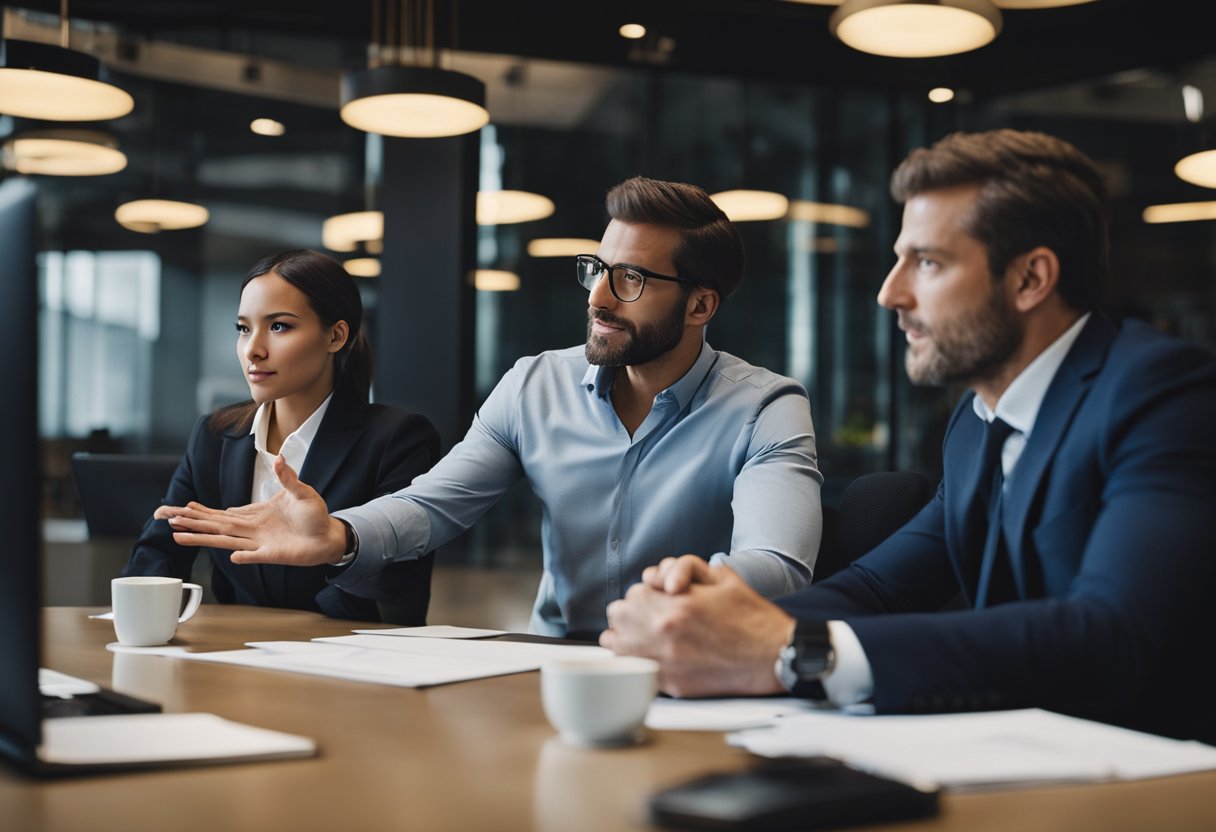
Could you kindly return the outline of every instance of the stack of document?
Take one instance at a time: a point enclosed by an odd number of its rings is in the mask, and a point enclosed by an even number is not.
[[[536,670],[549,658],[605,659],[613,654],[601,647],[500,641],[476,641],[451,632],[444,637],[416,637],[407,629],[357,632],[353,635],[318,638],[308,642],[293,641],[249,642],[246,649],[192,654],[177,647],[145,648],[138,651],[190,660],[229,664],[405,687],[421,687]]]
[[[1036,709],[1009,711],[917,716],[852,716],[838,713],[818,712],[785,717],[764,728],[744,730],[729,736],[728,742],[764,757],[827,755],[858,768],[908,782],[927,782],[954,788],[1138,779],[1216,769],[1216,748],[1198,742],[1173,740]]]

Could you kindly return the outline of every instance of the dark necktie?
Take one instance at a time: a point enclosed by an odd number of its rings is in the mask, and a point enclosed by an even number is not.
[[[981,460],[981,473],[976,485],[981,494],[986,494],[986,530],[976,602],[976,609],[1014,600],[1018,597],[1002,529],[1004,476],[1001,459],[1005,441],[1013,431],[1013,427],[995,417],[985,428]]]

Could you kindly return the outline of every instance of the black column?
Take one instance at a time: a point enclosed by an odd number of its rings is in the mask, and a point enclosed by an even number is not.
[[[478,134],[440,139],[385,139],[380,203],[385,217],[385,232],[374,339],[377,401],[407,407],[428,416],[439,431],[445,452],[464,435],[474,411],[474,290],[470,279],[476,264],[475,202],[478,183]]]

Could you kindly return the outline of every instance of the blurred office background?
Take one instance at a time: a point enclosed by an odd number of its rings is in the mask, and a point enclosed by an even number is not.
[[[654,0],[597,4],[556,0],[436,0],[434,21],[415,19],[444,49],[443,64],[485,82],[490,124],[464,139],[394,139],[357,131],[338,117],[339,78],[367,65],[375,12],[414,15],[426,2],[74,0],[69,7],[73,48],[98,55],[136,103],[130,115],[96,125],[127,157],[122,171],[100,176],[38,176],[42,210],[41,411],[46,516],[71,523],[81,512],[68,461],[72,452],[179,453],[197,415],[248,396],[234,350],[233,320],[243,273],[263,254],[311,246],[380,274],[360,279],[377,356],[377,397],[427,412],[450,444],[462,433],[476,405],[518,357],[583,341],[586,292],[576,284],[566,239],[591,252],[606,223],[602,195],[615,183],[634,174],[693,182],[713,193],[742,189],[772,192],[787,201],[767,218],[740,222],[749,258],[745,283],[708,328],[711,345],[800,380],[810,392],[827,500],[860,473],[895,468],[938,474],[940,436],[957,391],[913,389],[903,376],[901,334],[873,299],[890,264],[900,214],[886,192],[890,170],[907,152],[957,129],[1038,128],[1070,140],[1098,161],[1111,184],[1114,276],[1104,306],[1115,318],[1137,317],[1196,341],[1216,346],[1216,224],[1209,221],[1149,223],[1143,213],[1154,204],[1209,202],[1216,194],[1174,175],[1179,158],[1212,147],[1216,91],[1216,46],[1198,3],[1175,0],[1102,0],[1057,8],[1007,8],[995,42],[962,55],[913,59],[872,56],[847,47],[829,33],[830,4],[779,0]],[[544,198],[535,219],[468,217],[467,235],[434,241],[466,250],[469,268],[440,269],[392,205],[409,198],[429,162],[413,156],[427,142],[460,143],[450,187],[466,196],[520,190]],[[539,568],[539,507],[521,484],[443,558],[448,565],[530,574]],[[209,219],[199,227],[148,234],[118,225],[115,208],[136,196],[183,200],[205,206]],[[386,235],[340,251],[325,246],[323,223],[338,214],[385,210]],[[6,37],[57,40],[60,2],[29,2],[4,8]],[[46,126],[0,114],[0,139]],[[421,369],[437,362],[447,368],[439,383]],[[642,23],[645,35],[626,39],[619,27]],[[435,286],[451,288],[437,312]]]

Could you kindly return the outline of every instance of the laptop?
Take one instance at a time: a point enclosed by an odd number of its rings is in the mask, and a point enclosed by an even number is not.
[[[180,457],[171,455],[92,454],[83,452],[72,455],[71,463],[90,537],[113,537],[136,538],[165,496]]]
[[[0,412],[0,523],[5,532],[4,546],[0,548],[0,686],[0,755],[33,775],[62,775],[141,768],[315,755],[317,747],[312,739],[241,725],[210,714],[161,714],[157,705],[41,668],[41,550],[37,375],[38,299],[36,187],[27,179],[16,177],[0,182],[0,318],[0,386],[7,398]],[[150,483],[151,505],[134,508],[146,518],[164,494],[168,478],[153,488]],[[113,481],[105,485],[120,502],[126,503],[125,485]],[[99,518],[103,526],[111,517],[104,510]]]

